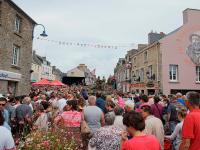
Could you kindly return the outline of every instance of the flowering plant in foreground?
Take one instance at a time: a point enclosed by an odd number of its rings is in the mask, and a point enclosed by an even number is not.
[[[38,130],[36,131],[32,131],[29,135],[25,137],[25,141],[20,141],[19,145],[18,146],[18,150],[79,150],[80,148],[81,142],[80,136],[78,135],[79,133],[72,132],[70,128],[63,127],[61,128],[52,128],[45,132],[42,132]]]

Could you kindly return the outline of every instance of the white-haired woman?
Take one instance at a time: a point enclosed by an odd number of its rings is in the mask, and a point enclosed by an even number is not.
[[[120,148],[121,135],[122,129],[117,127],[112,124],[114,124],[115,116],[116,115],[110,115],[106,117],[105,116],[105,120],[106,126],[102,127],[95,132],[93,136],[90,140],[89,143],[89,147],[94,148],[94,147],[98,150],[119,150]]]

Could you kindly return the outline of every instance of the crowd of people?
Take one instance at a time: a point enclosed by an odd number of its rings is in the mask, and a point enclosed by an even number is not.
[[[38,130],[45,133],[50,128],[54,127],[58,128],[62,126],[70,128],[73,133],[78,135],[80,139],[80,149],[99,150],[162,150],[166,149],[166,141],[170,141],[171,145],[167,148],[175,150],[200,150],[200,94],[196,92],[188,92],[185,96],[180,93],[168,97],[164,95],[148,96],[144,94],[133,94],[129,93],[125,94],[114,90],[104,91],[97,91],[93,93],[88,93],[87,89],[81,86],[71,86],[67,87],[33,87],[31,90],[29,95],[14,97],[11,95],[0,95],[0,150],[15,150],[19,141],[24,139],[29,133]]]

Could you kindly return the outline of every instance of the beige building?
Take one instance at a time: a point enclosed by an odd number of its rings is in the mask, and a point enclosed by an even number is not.
[[[125,69],[126,62],[125,58],[119,58],[119,59],[116,66],[114,70],[114,74],[116,81],[116,87],[118,91],[120,91],[125,92],[126,88],[125,90],[126,86],[126,67]]]
[[[32,60],[31,71],[32,69],[31,77],[31,81],[32,83],[40,81],[42,77],[41,78],[42,72],[42,62],[37,56],[34,50],[32,56]]]
[[[156,43],[148,45],[144,48],[138,50],[135,54],[131,56],[132,68],[132,73],[131,71],[132,76],[131,85],[131,91],[133,91],[137,93],[154,94],[159,92],[160,79],[159,64],[160,60],[159,59],[159,45]]]
[[[31,18],[20,8],[14,3],[10,0],[0,0],[0,93],[6,94],[7,93],[11,93],[17,95],[23,95],[28,94],[30,89],[31,65],[33,33],[34,25],[35,27],[36,22]]]
[[[33,51],[32,57],[31,76],[31,82],[34,83],[32,82],[37,82],[41,80],[42,79],[46,79],[50,81],[57,80],[61,81],[63,76],[62,72],[57,68],[55,67],[57,66],[51,66],[51,63],[45,58],[47,57],[42,57],[38,55],[37,55],[35,51]]]
[[[130,50],[129,50],[125,56],[125,58],[119,58],[119,59],[114,71],[114,75],[116,80],[116,84],[117,90],[121,91],[125,93],[127,92],[131,92],[132,88],[131,89],[131,84],[133,79],[132,78],[132,56],[138,52],[138,50],[139,49],[141,49],[145,47],[147,45],[143,44],[139,44],[138,47],[138,49],[134,49]]]
[[[93,85],[96,79],[96,77],[95,73],[91,72],[88,67],[84,64],[79,64],[77,67],[72,69],[68,71],[67,72],[63,77],[63,83],[71,85],[72,84],[78,84],[89,85]]]

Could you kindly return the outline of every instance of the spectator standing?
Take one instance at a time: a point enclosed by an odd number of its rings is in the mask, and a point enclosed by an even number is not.
[[[5,97],[0,97],[0,111],[2,114],[4,119],[3,126],[7,128],[8,130],[12,130],[11,129],[8,123],[10,121],[9,118],[9,114],[7,110],[5,108],[7,100]]]
[[[9,113],[7,109],[5,108],[7,101],[8,100],[4,97],[0,97],[0,111],[1,111],[3,116],[6,123],[9,124],[9,120],[10,122],[9,117]]]
[[[64,124],[64,126],[69,127],[74,127],[79,129],[80,128],[81,120],[81,112],[78,112],[77,110],[78,106],[77,105],[77,100],[72,100],[68,101],[66,106],[65,106],[63,110],[65,111],[54,120],[56,120],[56,124],[58,124],[60,122]]]
[[[190,112],[186,117],[183,124],[182,133],[182,142],[180,146],[179,150],[200,150],[200,142],[199,144],[200,138],[200,94],[196,92],[188,92],[186,95],[188,102],[187,100],[187,104],[186,104],[190,111]]]
[[[152,113],[151,106],[149,105],[143,105],[141,108],[141,113],[143,117],[145,120],[145,126],[144,133],[148,134],[153,135],[158,139],[161,145],[162,149],[164,149],[164,128],[162,123],[160,119],[152,115]]]
[[[58,104],[59,112],[62,113],[63,112],[63,108],[64,108],[67,102],[67,100],[65,99],[63,94],[61,93],[59,93],[58,96]]]
[[[114,115],[110,115],[105,118],[105,122],[106,126],[102,127],[96,131],[91,139],[90,138],[89,144],[91,147],[95,147],[98,150],[119,150],[120,148],[120,142],[121,138],[120,134],[122,130],[113,125],[115,118],[115,116]]]
[[[47,110],[49,106],[49,103],[45,101],[42,101],[39,106],[40,112],[39,111],[39,116],[36,121],[34,125],[36,126],[36,128],[42,131],[47,131],[49,126],[50,119],[50,115],[49,115]]]
[[[124,108],[125,104],[125,103],[122,97],[123,95],[120,93],[118,93],[117,96],[117,101],[118,105],[122,108]]]
[[[175,128],[175,129],[171,135],[167,136],[164,136],[167,138],[171,140],[172,142],[173,140],[173,146],[175,150],[179,150],[180,145],[182,140],[182,130],[183,122],[187,114],[187,109],[184,107],[181,108],[177,110],[178,116],[178,120],[179,118],[180,123],[177,124]]]
[[[148,96],[144,94],[143,94],[139,96],[139,99],[140,101],[136,103],[136,108],[138,109],[139,108],[140,110],[141,106],[141,105],[146,104],[148,104]]]
[[[125,112],[125,113],[129,112],[133,110],[134,110],[135,106],[134,101],[130,100],[127,100],[125,103],[125,108],[124,106]]]
[[[83,111],[83,115],[82,119],[86,121],[87,124],[90,129],[90,133],[88,134],[83,134],[82,136],[83,142],[83,146],[85,149],[88,145],[88,143],[93,134],[101,127],[104,126],[105,122],[104,118],[104,114],[100,108],[96,106],[96,97],[94,96],[89,96],[88,99],[89,106],[85,107]]]
[[[30,106],[29,105],[31,101],[30,97],[26,97],[23,99],[23,103],[21,105],[17,106],[16,111],[16,120],[19,133],[22,133],[22,130],[23,132],[26,127],[26,130],[24,134],[27,134],[28,133],[30,129],[30,125],[32,124],[32,120],[33,112]]]
[[[102,111],[99,107],[96,106],[96,97],[94,96],[89,96],[88,100],[89,106],[86,107],[83,112],[84,112],[84,118],[88,125],[91,130],[91,133],[95,133],[97,129],[98,129],[105,124],[104,115]]]
[[[178,93],[176,94],[177,100],[177,102],[181,103],[182,105],[186,106],[184,99],[181,97],[184,96],[180,93]]]
[[[122,132],[121,149],[122,150],[161,150],[161,147],[159,141],[152,135],[147,135],[142,132],[145,128],[145,122],[141,114],[133,111],[130,111],[124,115],[123,122],[124,125],[126,126],[128,133],[126,132]],[[135,137],[130,140],[129,141],[127,136],[129,132],[133,137]]]
[[[101,93],[99,92],[96,93],[96,99],[97,97],[96,102],[96,106],[100,108],[102,111],[102,112],[106,113],[105,102],[105,101],[102,97]]]
[[[113,101],[107,101],[105,105],[106,109],[107,114],[106,112],[105,117],[106,119],[107,117],[110,118],[110,116],[114,116],[112,117],[115,118],[115,112],[114,111],[115,105]],[[105,123],[106,123],[106,122],[105,121]]]
[[[0,150],[16,150],[14,140],[11,133],[8,129],[3,126],[5,120],[4,119],[2,112],[0,110]]]
[[[124,112],[124,109],[123,109],[119,107],[115,107],[114,111],[115,113],[115,117],[114,126],[115,126],[124,130],[127,128],[123,125],[123,116],[122,116]]]
[[[175,95],[172,95],[172,97],[167,109],[167,127],[168,125],[171,133],[174,131],[175,127],[176,126],[178,122],[177,109],[183,106],[181,103],[177,102],[177,99]]]
[[[154,96],[154,104],[151,105],[152,114],[156,117],[160,119],[161,121],[163,118],[162,116],[163,112],[163,108],[161,104],[159,104],[160,100],[161,99],[157,96]]]

